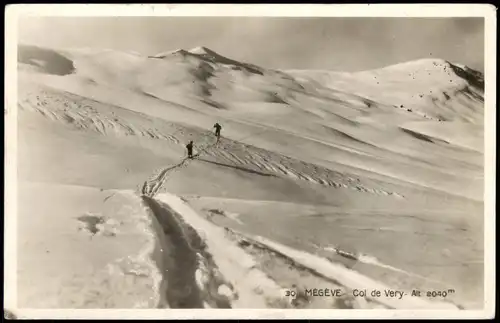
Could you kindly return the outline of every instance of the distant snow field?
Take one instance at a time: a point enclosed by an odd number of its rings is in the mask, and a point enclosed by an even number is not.
[[[20,44],[18,59],[18,193],[19,197],[17,287],[18,306],[24,308],[291,308],[480,309],[483,305],[483,208],[484,82],[482,74],[456,63],[435,59],[418,60],[369,71],[352,73],[311,70],[275,70],[233,60],[204,47],[174,50],[150,56],[107,50],[81,49],[58,50]],[[194,159],[187,159],[185,144],[194,141]],[[339,291],[337,296],[315,296],[313,290]],[[212,125],[222,124],[222,137],[217,142]],[[446,297],[430,297],[427,291],[446,291]],[[382,291],[381,298],[370,294],[374,289]],[[368,290],[367,295],[357,296],[360,290]],[[415,290],[421,291],[420,297],[411,294]]]

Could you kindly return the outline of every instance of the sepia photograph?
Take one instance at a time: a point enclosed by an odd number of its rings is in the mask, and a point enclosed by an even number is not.
[[[227,318],[266,317],[280,318],[347,317],[395,317],[399,311],[410,317],[439,310],[456,317],[494,315],[494,187],[495,175],[496,8],[485,5],[431,5],[426,7],[395,5],[171,5],[13,5],[6,15],[6,96],[4,109],[6,158],[4,318],[113,317]]]

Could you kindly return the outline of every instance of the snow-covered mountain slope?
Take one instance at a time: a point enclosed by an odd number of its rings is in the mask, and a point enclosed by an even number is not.
[[[28,281],[45,277],[28,265],[30,257],[42,249],[30,242],[35,236],[53,245],[79,243],[85,252],[73,256],[89,263],[89,272],[103,270],[101,264],[125,251],[112,240],[121,236],[131,244],[148,245],[150,234],[156,235],[158,248],[150,252],[163,278],[137,282],[145,290],[155,281],[155,304],[176,307],[205,305],[213,307],[286,306],[281,302],[267,302],[247,285],[236,283],[230,257],[243,253],[261,263],[274,264],[271,271],[258,272],[269,293],[292,284],[293,279],[277,278],[275,273],[284,269],[282,262],[297,255],[290,251],[280,259],[275,252],[256,253],[246,248],[213,258],[226,264],[225,274],[247,298],[241,302],[217,299],[214,293],[178,296],[179,281],[169,290],[169,277],[161,271],[182,262],[196,272],[195,260],[177,255],[200,236],[190,214],[184,228],[167,234],[160,228],[172,219],[157,198],[168,191],[167,203],[175,200],[172,194],[213,198],[215,202],[230,199],[252,202],[256,208],[270,204],[266,217],[254,216],[211,223],[216,226],[237,227],[238,240],[260,235],[267,246],[279,242],[307,253],[313,252],[308,244],[319,228],[333,228],[335,235],[322,234],[316,244],[344,245],[362,254],[367,253],[383,263],[439,282],[424,286],[456,286],[455,301],[470,307],[481,303],[482,242],[484,81],[478,72],[443,60],[420,60],[358,73],[322,71],[278,71],[231,59],[204,47],[170,51],[150,56],[100,49],[50,49],[21,44],[18,49],[19,180],[28,188],[22,194],[21,223],[27,223],[35,211],[28,204],[34,193],[40,201],[36,214],[41,220],[37,233],[30,227],[21,228],[19,255],[22,262],[18,277],[24,282],[18,292],[22,305],[31,306],[121,307],[131,305],[128,296],[111,300],[96,295],[91,301],[77,297],[71,304],[71,292],[50,291],[44,304],[36,300],[43,291]],[[132,234],[120,216],[102,209],[113,197],[98,204],[99,194],[108,190],[130,198],[127,203],[136,203],[129,190],[143,196],[143,210],[136,207],[135,216],[146,218],[152,213],[151,228],[156,228],[144,236]],[[80,232],[61,224],[59,234],[50,236],[50,223],[67,214],[77,222],[83,207],[89,198],[88,212],[107,215],[103,223],[116,216],[111,234],[84,244]],[[423,282],[418,279],[391,276],[391,270],[362,266],[362,274],[397,288],[411,288]],[[307,206],[319,214],[328,209],[329,218],[291,216],[291,210]],[[213,249],[200,251],[204,259],[223,243],[211,234],[201,237]],[[54,257],[48,248],[41,262],[61,262],[65,251],[61,249]],[[196,159],[185,160],[185,143],[194,140]],[[222,138],[217,144],[212,129],[214,122],[222,123]],[[56,274],[46,284],[72,284],[70,278],[60,283]],[[148,293],[135,306],[151,307]],[[312,302],[312,307],[338,307],[342,305]],[[310,279],[318,286],[327,278],[313,275]],[[74,286],[96,284],[81,277]],[[54,214],[46,203],[57,203],[60,210]],[[165,250],[174,243],[181,243],[179,249]],[[370,301],[351,306],[373,307]],[[350,213],[351,221],[335,220]],[[401,307],[428,306],[409,302]],[[361,227],[381,233],[367,235]],[[279,203],[292,203],[297,206],[281,208]],[[412,250],[426,250],[422,255],[412,255]],[[426,254],[433,263],[421,264]],[[343,286],[348,292],[353,285],[344,281]],[[184,237],[183,230],[197,232]],[[179,303],[185,296],[189,305]],[[293,239],[283,239],[286,231]],[[111,273],[113,284],[120,284]],[[183,221],[181,211],[176,221]],[[70,272],[77,268],[63,267]],[[380,306],[395,306],[390,302]]]
[[[414,61],[402,63],[375,70],[353,73],[336,73],[317,71],[292,71],[291,74],[310,82],[317,82],[332,90],[339,90],[357,94],[371,100],[389,105],[418,114],[429,120],[454,121],[464,121],[475,124],[483,125],[483,115],[482,106],[484,91],[484,81],[481,74],[464,66],[460,66],[441,59],[422,59]]]

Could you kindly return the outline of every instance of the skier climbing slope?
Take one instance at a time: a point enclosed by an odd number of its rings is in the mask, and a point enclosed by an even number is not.
[[[221,126],[219,123],[216,123],[214,126],[215,130],[216,128],[215,133],[216,138],[217,136],[217,141],[219,141],[220,137],[220,132],[222,127]]]
[[[191,140],[186,146],[188,153],[188,158],[193,158],[193,141]]]

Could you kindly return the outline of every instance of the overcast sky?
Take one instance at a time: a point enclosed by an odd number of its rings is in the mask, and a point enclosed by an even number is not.
[[[198,46],[205,46],[225,56],[265,67],[287,69],[326,69],[344,71],[356,71],[370,69],[421,58],[440,58],[465,65],[484,72],[484,18],[288,18],[258,17],[140,17],[59,18],[24,18],[19,25],[19,40],[23,43],[52,47],[81,47],[104,48],[138,52],[147,55],[180,48],[189,49]]]

